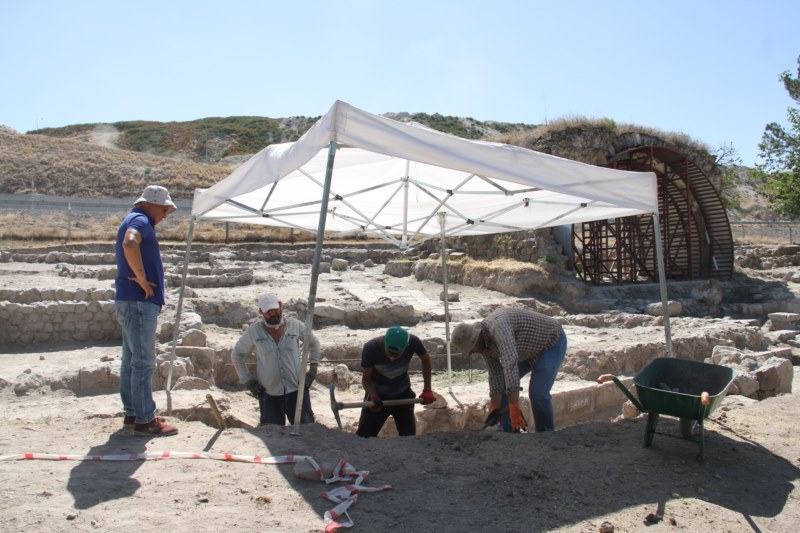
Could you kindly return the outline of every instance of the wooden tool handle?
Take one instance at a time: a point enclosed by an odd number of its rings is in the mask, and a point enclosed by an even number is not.
[[[387,407],[416,404],[417,403],[423,403],[423,399],[419,398],[414,398],[412,399],[408,399],[386,400],[382,402],[382,406]],[[374,408],[375,406],[374,402],[368,401],[363,401],[361,402],[336,402],[337,409],[342,409],[358,407]]]

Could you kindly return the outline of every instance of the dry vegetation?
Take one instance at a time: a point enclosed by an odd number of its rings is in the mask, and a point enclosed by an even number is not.
[[[86,213],[69,215],[59,212],[0,211],[0,248],[20,248],[50,244],[97,242],[114,242],[117,230],[126,212],[112,213]],[[313,244],[314,236],[313,232],[308,232],[254,225],[202,221],[195,226],[192,237],[193,242],[204,243],[239,243],[288,242]],[[172,215],[158,225],[159,240],[163,244],[172,243],[185,244],[188,238],[189,221],[187,216],[178,216]]]
[[[27,194],[31,193],[83,197],[137,197],[147,184],[156,183],[167,187],[174,198],[192,198],[195,188],[209,187],[227,176],[232,170],[228,167],[198,164],[193,162],[103,147],[85,142],[34,135],[0,134],[0,193],[15,194]]]

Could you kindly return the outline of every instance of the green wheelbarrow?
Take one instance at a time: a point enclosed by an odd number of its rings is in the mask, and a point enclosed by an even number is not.
[[[628,398],[638,410],[648,415],[643,446],[649,447],[652,443],[659,417],[661,414],[679,418],[681,438],[694,439],[694,431],[699,427],[698,438],[700,451],[698,459],[702,461],[704,453],[704,420],[715,410],[726,394],[736,374],[734,370],[723,366],[682,359],[668,358],[656,358],[634,377],[638,400],[616,376],[608,373],[597,378],[597,383],[604,383],[612,380]],[[670,436],[674,435],[659,433]]]

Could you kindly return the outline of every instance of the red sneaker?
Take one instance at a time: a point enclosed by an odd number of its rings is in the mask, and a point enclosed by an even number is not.
[[[155,419],[145,424],[140,424],[136,423],[134,426],[134,433],[138,435],[149,436],[170,436],[178,433],[178,429],[174,426],[164,423],[160,417],[156,417]]]

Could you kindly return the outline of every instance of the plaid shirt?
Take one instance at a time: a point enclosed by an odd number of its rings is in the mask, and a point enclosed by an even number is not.
[[[490,395],[520,388],[520,381],[517,363],[521,361],[528,361],[534,365],[540,356],[557,342],[563,331],[561,324],[553,318],[524,308],[513,307],[498,309],[489,314],[482,322],[482,331],[485,344],[484,357],[489,375]]]

